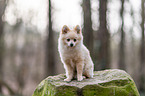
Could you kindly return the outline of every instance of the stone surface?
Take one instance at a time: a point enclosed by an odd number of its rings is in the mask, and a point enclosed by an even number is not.
[[[133,80],[125,71],[116,69],[112,69],[108,70],[100,71],[95,71],[94,73],[94,77],[90,79],[84,79],[83,81],[79,82],[77,80],[73,80],[70,82],[68,82],[62,81],[66,78],[64,74],[62,74],[55,76],[50,76],[42,81],[37,87],[34,92],[33,95],[34,96],[139,96],[139,94],[135,84]]]

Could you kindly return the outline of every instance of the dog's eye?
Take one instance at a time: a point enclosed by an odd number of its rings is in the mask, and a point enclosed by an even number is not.
[[[74,39],[74,42],[76,42],[76,39]]]
[[[70,39],[67,39],[67,41],[70,41]]]

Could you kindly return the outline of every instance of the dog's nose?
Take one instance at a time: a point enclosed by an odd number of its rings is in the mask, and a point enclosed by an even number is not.
[[[73,47],[73,44],[71,42],[70,46]]]

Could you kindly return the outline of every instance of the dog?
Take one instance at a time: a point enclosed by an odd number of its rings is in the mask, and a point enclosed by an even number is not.
[[[63,63],[65,69],[66,75],[67,78],[63,80],[65,81],[69,81],[68,82],[70,81],[77,76],[77,81],[81,81],[83,80],[83,76],[87,77],[88,78],[93,78],[93,74],[94,66],[92,59],[91,59],[89,50],[87,49],[83,43],[83,36],[79,25],[76,25],[75,28],[71,29],[69,29],[69,27],[65,25],[64,25],[60,33],[58,41],[58,49],[62,63]]]

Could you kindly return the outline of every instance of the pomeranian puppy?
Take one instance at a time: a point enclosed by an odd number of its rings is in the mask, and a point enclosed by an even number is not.
[[[61,32],[60,31],[60,35],[58,41],[58,52],[59,50],[61,60],[64,65],[64,67],[66,72],[66,76],[67,78],[63,80],[66,81],[70,82],[68,81],[70,81],[77,76],[77,80],[80,81],[84,80],[83,79],[83,75],[88,78],[92,78],[93,76],[94,65],[90,56],[89,50],[84,46],[83,42],[83,38],[81,30],[79,25],[77,25],[74,29],[70,30],[66,25],[64,25]]]

